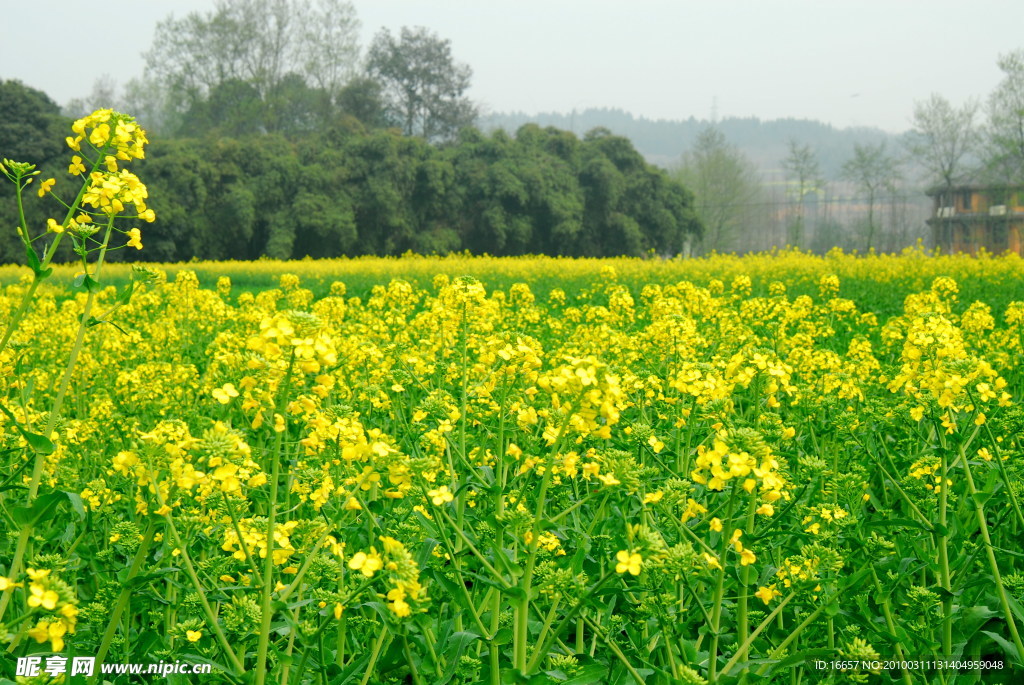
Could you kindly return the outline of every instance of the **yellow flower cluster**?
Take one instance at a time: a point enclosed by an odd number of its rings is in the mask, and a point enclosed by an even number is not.
[[[72,130],[75,136],[66,138],[67,146],[75,151],[80,151],[82,142],[86,140],[95,149],[102,152],[108,150],[114,152],[113,159],[126,161],[145,158],[144,147],[148,142],[145,132],[137,124],[133,118],[110,109],[101,109],[72,123]]]
[[[49,642],[52,650],[58,652],[64,649],[65,635],[75,632],[78,610],[73,590],[65,583],[54,577],[49,569],[26,568],[29,590],[27,603],[30,610],[45,613],[27,633],[38,643]],[[0,589],[5,589],[16,585],[3,578],[5,587]]]
[[[820,534],[822,523],[828,524],[846,518],[849,514],[843,507],[823,505],[814,509],[801,520],[801,525],[805,526],[804,531],[815,535]]]
[[[706,485],[712,491],[723,491],[729,481],[733,481],[749,494],[758,490],[762,499],[769,504],[774,502],[786,495],[786,482],[779,472],[779,463],[766,449],[760,454],[752,454],[747,451],[734,449],[729,445],[734,436],[727,431],[720,431],[714,440],[712,448],[708,449],[704,444],[699,446],[695,462],[696,468],[690,473],[690,477],[694,482]]]
[[[817,584],[819,563],[816,559],[809,557],[790,557],[782,561],[775,575],[787,589],[798,583],[816,583],[812,591],[821,592],[821,585]]]
[[[232,553],[233,558],[243,562],[246,558],[246,549],[251,554],[257,553],[261,559],[265,559],[268,553],[272,553],[274,565],[285,565],[296,551],[290,538],[299,524],[295,519],[277,524],[274,528],[272,551],[268,549],[266,530],[267,526],[265,519],[254,517],[238,521],[238,528],[242,534],[241,540],[233,526],[225,527],[221,550]]]
[[[944,298],[957,291],[956,282],[948,278],[938,278],[928,293],[908,298],[904,317],[890,322],[883,333],[893,340],[903,339],[901,357],[903,364],[887,385],[891,392],[904,392],[923,405],[931,405],[945,411],[944,426],[950,434],[955,431],[955,414],[965,411],[980,411],[984,405],[1009,406],[1011,399],[1005,388],[1007,383],[986,360],[970,353],[965,344],[963,331],[957,326],[949,312],[951,304]],[[918,421],[924,415],[925,407],[920,405],[911,411],[911,416]],[[982,413],[979,425],[985,420]]]
[[[426,590],[419,581],[419,567],[401,542],[392,537],[381,535],[382,553],[372,546],[367,552],[359,551],[348,562],[348,568],[361,573],[367,579],[374,577],[377,572],[384,571],[391,586],[385,596],[388,602],[388,608],[399,618],[409,617],[413,612],[426,611],[426,604],[429,600]]]
[[[937,494],[941,492],[943,487],[943,480],[941,475],[937,475],[941,468],[941,461],[938,457],[932,456],[927,456],[919,459],[914,462],[909,471],[909,476],[923,482],[924,488]],[[945,484],[947,488],[952,485],[952,480],[947,478]]]
[[[567,363],[538,378],[537,387],[550,395],[551,410],[537,413],[547,419],[543,431],[543,437],[548,445],[553,445],[570,432],[577,434],[577,442],[582,442],[583,437],[592,436],[606,439],[611,437],[611,427],[617,423],[626,401],[626,396],[620,385],[620,377],[607,371],[607,365],[592,357],[565,357]]]

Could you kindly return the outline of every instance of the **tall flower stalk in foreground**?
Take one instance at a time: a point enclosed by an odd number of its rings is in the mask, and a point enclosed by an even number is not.
[[[95,296],[100,288],[100,275],[114,232],[128,236],[124,247],[142,248],[141,233],[137,227],[124,231],[114,225],[118,218],[137,219],[148,222],[155,221],[155,212],[146,205],[148,191],[136,175],[122,167],[124,163],[143,158],[147,139],[144,131],[132,117],[109,109],[102,109],[74,122],[66,143],[73,153],[68,168],[68,174],[82,180],[76,194],[69,202],[52,191],[57,179],[44,179],[37,187],[37,197],[54,199],[63,210],[63,220],[49,218],[44,226],[33,231],[26,220],[24,206],[26,192],[40,174],[33,164],[4,159],[0,171],[15,185],[20,224],[17,233],[24,246],[27,264],[33,273],[32,281],[0,337],[0,354],[6,349],[30,307],[40,284],[52,274],[50,265],[65,236],[72,241],[74,253],[83,266],[73,285],[87,293],[78,329],[42,434],[33,433],[28,426],[16,425],[33,455],[21,531],[13,557],[6,571],[11,578],[19,574],[36,521],[42,514],[35,510],[46,455],[55,451],[54,434],[76,362],[81,351],[87,330],[105,321],[111,313],[130,299],[134,286],[134,280],[120,293],[113,308],[97,317],[93,315]],[[0,616],[1,620],[13,595],[13,585],[0,595]],[[15,421],[13,413],[0,404],[4,414]],[[45,237],[52,235],[52,240],[46,245]]]

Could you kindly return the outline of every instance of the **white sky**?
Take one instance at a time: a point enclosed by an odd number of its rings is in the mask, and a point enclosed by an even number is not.
[[[594,107],[615,107],[653,119],[708,118],[716,105],[718,117],[811,118],[839,126],[876,126],[894,133],[908,129],[913,103],[937,91],[957,104],[970,97],[985,97],[1001,79],[996,56],[1024,46],[1024,2],[1017,0],[439,0],[354,0],[366,46],[380,27],[425,26],[451,41],[454,56],[474,69],[470,96],[487,111],[566,112]],[[213,9],[213,0],[126,0],[108,7],[78,0],[0,0],[0,78],[15,78],[44,91],[60,104],[89,92],[95,79],[106,72],[121,84],[142,72],[141,53],[150,46],[156,21],[168,15]]]

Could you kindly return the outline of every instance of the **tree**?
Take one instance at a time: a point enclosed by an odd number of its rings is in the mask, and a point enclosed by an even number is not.
[[[214,11],[204,14],[193,12],[180,19],[170,17],[158,23],[153,44],[146,54],[146,80],[159,85],[160,96],[149,94],[150,106],[159,105],[171,111],[162,118],[173,122],[197,103],[206,100],[217,87],[227,82],[243,82],[250,86],[260,100],[266,102],[283,88],[295,90],[288,82],[298,76],[306,86],[323,91],[329,100],[337,95],[353,72],[358,56],[358,23],[350,3],[339,0],[319,0],[315,3],[296,0],[219,0]],[[275,116],[268,107],[268,120]],[[136,83],[131,90],[141,90]]]
[[[73,99],[62,108],[62,113],[70,118],[77,119],[87,115],[99,109],[109,108],[122,109],[117,94],[117,82],[108,74],[103,74],[94,81],[90,94],[86,97]]]
[[[367,73],[382,84],[388,113],[393,123],[407,135],[417,135],[429,141],[453,138],[461,128],[472,125],[477,116],[476,106],[463,95],[470,85],[471,70],[469,66],[455,62],[451,54],[450,41],[441,39],[427,29],[403,27],[397,41],[386,28],[377,34],[368,52]]]
[[[16,80],[0,81],[0,157],[40,165],[56,157],[66,149],[64,142],[66,119],[61,116],[60,109],[49,96]],[[11,185],[5,182],[3,186],[8,189]]]
[[[694,210],[704,229],[702,244],[705,250],[718,251],[737,248],[739,236],[755,205],[761,200],[761,189],[757,170],[753,163],[736,148],[728,143],[720,130],[714,127],[706,127],[698,136],[692,149],[684,155],[677,177],[695,195]]]
[[[341,89],[335,101],[340,112],[356,119],[369,128],[384,128],[387,124],[387,119],[381,85],[376,81],[367,77],[356,77]]]
[[[998,65],[1005,76],[989,97],[987,109],[988,116],[987,167],[994,180],[1003,183],[1024,183],[1024,49],[999,56]]]
[[[855,184],[868,202],[868,211],[865,252],[871,249],[875,231],[875,207],[880,195],[887,191],[892,192],[899,177],[898,162],[887,154],[885,141],[875,145],[854,144],[854,156],[842,166],[842,177]]]
[[[916,162],[924,168],[929,176],[928,183],[940,185],[949,190],[964,173],[966,165],[976,152],[979,138],[974,122],[980,105],[972,99],[957,109],[941,95],[932,94],[926,101],[915,101],[913,113],[913,128],[905,139],[905,146]]]
[[[796,139],[790,138],[789,143],[789,154],[782,164],[787,180],[793,185],[792,190],[796,197],[797,203],[796,221],[791,225],[791,231],[788,242],[795,247],[802,247],[804,242],[806,197],[810,193],[817,193],[824,184],[819,164],[815,153],[811,146],[806,144],[799,144]]]
[[[57,190],[62,192],[68,161],[68,150],[63,141],[71,122],[61,116],[59,108],[45,93],[29,87],[16,80],[0,80],[0,158],[35,164],[41,172],[41,179],[52,176],[58,179]],[[13,228],[22,224],[15,200],[14,185],[5,181],[0,184],[0,225],[10,230],[9,237],[14,238]],[[45,226],[47,218],[54,216],[55,203],[27,202],[24,207],[28,226]],[[25,252],[20,240],[10,239],[0,242],[0,263],[4,263],[24,260]],[[71,254],[62,252],[59,258],[66,258]]]
[[[354,8],[351,3],[344,0],[320,0],[314,7],[306,3],[295,3],[305,9],[298,32],[300,39],[295,49],[296,57],[309,84],[317,87],[333,98],[355,77],[360,51],[358,43],[360,24]]]

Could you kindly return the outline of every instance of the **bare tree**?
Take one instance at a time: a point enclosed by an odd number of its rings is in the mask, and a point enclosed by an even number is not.
[[[868,204],[865,252],[871,249],[876,230],[875,217],[875,207],[880,197],[887,192],[891,194],[895,191],[895,186],[900,176],[897,159],[887,154],[885,141],[876,145],[864,144],[854,144],[854,156],[842,166],[842,176],[856,185]]]
[[[745,227],[749,227],[753,208],[761,199],[761,189],[758,172],[753,163],[736,148],[728,143],[720,130],[714,127],[707,127],[699,134],[693,148],[684,156],[676,177],[695,194],[694,208],[705,229],[703,244],[705,251],[749,248],[752,242],[749,236],[742,242],[740,235]]]
[[[791,184],[795,184],[792,190],[796,197],[797,204],[796,219],[790,226],[789,243],[796,247],[802,247],[805,240],[805,218],[806,198],[808,194],[818,192],[824,184],[819,164],[814,151],[810,145],[798,143],[795,139],[790,139],[789,144],[789,156],[781,163],[787,179]]]
[[[998,65],[1005,77],[989,97],[987,108],[988,117],[986,153],[988,170],[1001,182],[1024,183],[1024,48],[999,56]]]
[[[978,101],[970,100],[957,109],[941,95],[933,94],[926,100],[914,102],[913,128],[905,139],[905,146],[915,162],[923,167],[928,175],[928,184],[938,184],[949,190],[962,177],[973,156],[977,153],[980,140],[975,121],[979,106]]]
[[[117,95],[118,88],[117,83],[111,75],[104,73],[95,80],[90,93],[84,97],[72,99],[62,109],[63,114],[72,118],[79,118],[99,109],[112,108],[121,109],[121,102]]]
[[[321,0],[316,6],[311,8],[299,30],[301,38],[295,50],[303,71],[312,84],[326,91],[333,98],[356,76],[360,50],[357,40],[360,24],[354,8],[351,3],[344,0]]]
[[[179,113],[187,110],[221,84],[243,81],[253,87],[260,98],[265,99],[297,74],[306,85],[326,89],[333,98],[354,72],[358,58],[358,21],[351,3],[340,0],[319,0],[312,2],[297,0],[218,0],[214,11],[207,13],[193,12],[180,19],[171,16],[158,23],[153,44],[146,54],[146,79],[160,86],[168,105],[176,105]]]

